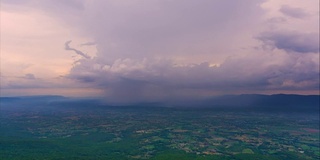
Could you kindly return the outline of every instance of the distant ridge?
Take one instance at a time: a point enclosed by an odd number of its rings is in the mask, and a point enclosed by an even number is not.
[[[28,101],[40,101],[55,100],[59,100],[68,98],[63,96],[57,95],[36,95],[34,96],[14,96],[0,97],[0,103],[1,101],[3,102],[23,100]]]
[[[214,107],[227,108],[245,108],[250,109],[273,110],[286,110],[290,111],[295,110],[306,110],[319,111],[319,107],[320,95],[305,95],[283,94],[266,95],[256,94],[244,94],[242,95],[231,95],[219,96],[206,99],[202,102],[202,106]]]
[[[228,95],[212,97],[200,100],[187,100],[173,103],[169,102],[147,102],[136,103],[124,105],[118,105],[118,107],[127,108],[148,108],[155,107],[159,108],[163,107],[176,108],[194,108],[199,109],[204,108],[218,110],[243,111],[269,111],[300,112],[319,112],[320,95],[304,95],[282,94],[269,95],[253,94],[243,94],[241,95]],[[98,106],[101,107],[117,107],[117,105],[108,105],[107,101],[99,99],[87,98],[70,98],[62,96],[56,95],[42,95],[38,96],[29,96],[7,97],[0,97],[0,102],[1,106],[31,106],[54,107],[90,107]]]
[[[3,99],[27,99],[31,98],[29,99],[36,98],[66,98],[66,97],[59,95],[31,95],[29,96],[1,96],[0,98]]]

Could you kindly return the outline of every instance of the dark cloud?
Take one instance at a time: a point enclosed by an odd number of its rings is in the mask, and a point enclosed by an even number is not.
[[[77,54],[83,57],[83,58],[90,59],[90,58],[91,57],[86,54],[82,52],[81,51],[70,47],[69,45],[72,41],[71,40],[66,42],[65,43],[65,50],[69,50],[73,51]]]
[[[309,15],[306,11],[301,8],[294,8],[287,5],[284,5],[278,10],[282,13],[287,16],[295,18],[304,18],[308,16]]]
[[[105,90],[105,96],[116,102],[128,102],[148,100],[162,100],[175,99],[197,96],[205,96],[209,93],[216,92],[230,94],[239,91],[279,90],[283,89],[288,90],[317,90],[319,83],[318,70],[319,66],[318,62],[311,60],[317,57],[312,54],[308,57],[293,56],[289,54],[284,54],[280,57],[275,55],[253,55],[241,57],[231,57],[218,67],[211,66],[207,63],[178,66],[171,62],[160,60],[151,59],[145,60],[130,60],[132,59],[119,60],[115,63],[109,66],[100,64],[97,59],[85,60],[73,68],[68,77],[69,78],[89,84],[97,88]],[[276,58],[280,62],[274,62]]]
[[[296,32],[280,31],[272,31],[268,32],[265,32],[261,34],[258,38],[260,40],[266,45],[269,46],[284,50],[288,52],[309,53],[319,53],[319,33],[305,33],[294,31]]]

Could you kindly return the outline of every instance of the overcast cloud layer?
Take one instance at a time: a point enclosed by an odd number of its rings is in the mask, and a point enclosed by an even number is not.
[[[100,91],[101,96],[113,102],[168,101],[181,100],[192,97],[197,98],[225,94],[254,93],[314,93],[319,90],[319,15],[318,0],[307,1],[300,5],[301,1],[280,2],[269,0],[243,0],[239,1],[221,0],[134,0],[127,1],[111,0],[100,1],[96,0],[72,0],[60,1],[48,0],[38,1],[34,0],[16,1],[2,0],[4,10],[10,12],[38,12],[54,18],[57,22],[65,25],[79,35],[86,37],[91,40],[75,43],[68,39],[60,46],[65,48],[65,54],[73,54],[77,56],[67,74],[62,75],[61,81],[72,81],[74,88],[83,86]],[[39,84],[35,74],[29,73],[22,78]],[[91,46],[96,47],[96,53],[87,53],[81,50]],[[50,80],[51,85],[62,86],[61,82],[57,83]],[[24,82],[16,79],[15,83]],[[10,89],[10,85],[3,86]]]

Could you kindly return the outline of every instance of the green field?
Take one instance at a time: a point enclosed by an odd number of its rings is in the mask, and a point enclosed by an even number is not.
[[[195,110],[189,109],[138,107],[97,107],[93,106],[85,107],[57,107],[45,108],[22,107],[8,108],[1,106],[0,160],[18,159],[78,159],[140,159],[162,160],[174,159],[185,160],[237,159],[242,160],[255,159],[264,160],[291,159],[319,159],[319,114],[279,113],[247,112],[229,112],[210,110]]]

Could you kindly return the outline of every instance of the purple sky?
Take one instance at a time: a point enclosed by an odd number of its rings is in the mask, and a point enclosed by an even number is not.
[[[1,0],[1,96],[52,94],[71,96],[100,96],[114,102],[156,101],[206,97],[215,95],[256,93],[269,94],[281,93],[300,94],[319,94],[319,0],[302,1],[298,0],[243,0],[239,1],[227,0],[40,0]]]

